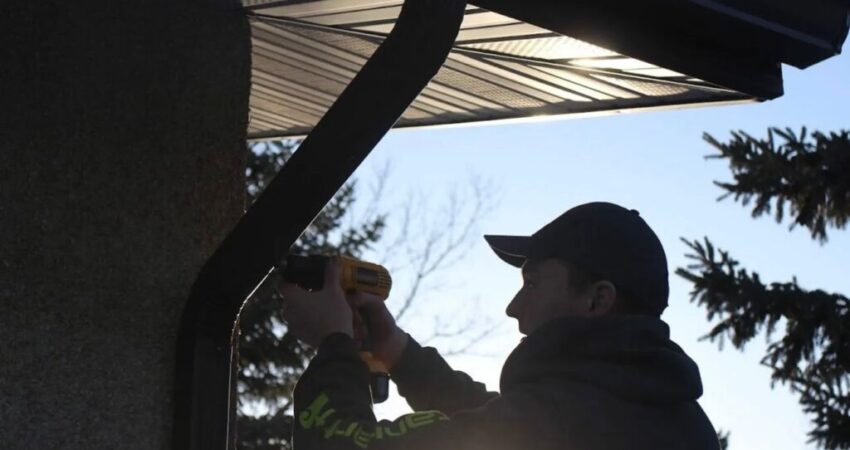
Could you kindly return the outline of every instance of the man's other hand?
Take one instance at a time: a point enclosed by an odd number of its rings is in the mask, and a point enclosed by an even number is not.
[[[325,337],[333,333],[341,332],[353,337],[353,330],[352,311],[340,284],[340,264],[338,258],[330,258],[325,268],[323,289],[315,291],[308,291],[292,283],[284,281],[279,285],[279,291],[283,297],[283,309],[282,314],[288,326],[288,330],[305,343],[317,347]]]
[[[364,334],[368,333],[371,342],[373,355],[391,369],[400,358],[408,342],[408,335],[396,323],[384,302],[384,298],[372,294],[361,292],[356,292],[349,295],[348,298],[354,310],[355,338],[360,340]],[[368,331],[364,324],[368,323]]]

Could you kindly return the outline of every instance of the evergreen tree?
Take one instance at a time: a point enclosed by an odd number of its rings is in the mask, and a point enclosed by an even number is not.
[[[240,449],[263,450],[289,448],[292,419],[290,415],[292,391],[295,383],[312,355],[311,350],[302,345],[295,337],[287,333],[281,314],[281,299],[276,289],[277,282],[272,281],[264,284],[244,308],[240,317],[239,377],[237,386],[240,403],[237,426],[237,437]],[[380,239],[385,223],[385,214],[377,214],[361,223],[346,225],[342,223],[355,200],[356,183],[352,181],[344,185],[293,246],[298,253],[342,254],[357,257]],[[248,204],[253,202],[296,149],[298,141],[271,141],[250,145],[246,173]]]
[[[693,284],[691,300],[706,308],[708,320],[718,320],[705,337],[722,345],[726,338],[738,349],[763,331],[770,344],[761,362],[772,370],[772,387],[777,382],[787,385],[798,397],[804,411],[812,416],[813,426],[809,433],[810,441],[827,450],[850,449],[850,300],[842,294],[802,289],[794,278],[791,282],[764,284],[757,273],[746,270],[725,251],[716,249],[706,237],[703,242],[683,240],[693,252],[687,256],[695,262],[675,272]],[[783,130],[771,128],[766,139],[757,139],[744,132],[733,132],[730,142],[723,143],[707,134],[703,138],[720,152],[709,157],[729,160],[734,182],[714,182],[727,192],[720,199],[731,195],[745,206],[754,198],[753,217],[773,212],[780,223],[788,211],[795,218],[791,226],[802,225],[809,229],[813,238],[823,243],[827,241],[827,228],[844,229],[850,216],[850,131],[826,134],[818,132],[808,135],[804,127],[798,135],[789,129]],[[785,327],[781,333],[776,330],[779,325]]]

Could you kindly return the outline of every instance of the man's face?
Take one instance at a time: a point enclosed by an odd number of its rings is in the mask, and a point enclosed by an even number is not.
[[[577,293],[570,287],[569,270],[567,266],[557,259],[551,258],[537,261],[527,261],[522,268],[523,285],[508,306],[505,313],[510,317],[515,318],[518,322],[520,332],[527,335],[549,320],[560,317],[573,316],[587,316],[592,315],[589,309],[591,292]]]

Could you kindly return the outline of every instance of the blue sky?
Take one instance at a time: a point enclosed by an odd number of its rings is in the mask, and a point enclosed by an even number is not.
[[[571,206],[599,199],[638,209],[663,241],[671,270],[686,264],[681,237],[694,239],[706,236],[767,281],[789,281],[795,274],[803,287],[850,293],[848,256],[850,252],[850,231],[832,231],[829,242],[823,246],[812,240],[805,228],[792,231],[770,218],[751,219],[749,210],[730,200],[716,202],[721,192],[711,181],[731,178],[725,162],[703,158],[713,150],[700,138],[705,130],[722,140],[739,128],[761,137],[769,126],[831,130],[850,128],[850,59],[845,54],[802,71],[785,67],[785,95],[772,102],[529,123],[394,131],[385,138],[354,176],[365,183],[374,178],[378,168],[391,161],[386,206],[415,191],[436,204],[473,175],[493,181],[499,191],[496,210],[481,221],[479,234],[530,234]],[[806,443],[809,421],[785,386],[770,389],[769,371],[758,363],[765,347],[764,339],[756,339],[743,353],[727,347],[722,353],[716,345],[698,340],[710,327],[702,310],[689,302],[689,284],[671,274],[670,306],[662,317],[671,327],[672,336],[700,366],[705,392],[700,402],[716,427],[731,431],[732,450],[794,450],[815,447]],[[439,275],[443,289],[427,291],[421,301],[424,311],[453,311],[478,300],[478,313],[491,317],[499,325],[498,332],[476,349],[476,354],[449,358],[454,367],[466,371],[495,390],[503,359],[519,341],[516,324],[502,313],[521,282],[518,271],[496,259],[480,238],[464,261]],[[398,397],[375,409],[379,417],[390,418],[405,412],[405,404]],[[417,333],[415,322],[408,327],[415,338]]]

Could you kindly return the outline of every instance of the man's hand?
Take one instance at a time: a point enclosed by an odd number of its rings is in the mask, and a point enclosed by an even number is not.
[[[353,330],[352,311],[340,284],[340,265],[338,259],[330,258],[326,266],[324,276],[324,285],[322,289],[317,291],[307,291],[292,283],[284,281],[279,285],[279,291],[283,297],[284,310],[282,314],[288,326],[289,331],[305,343],[317,347],[326,336],[336,332],[341,332],[353,337]]]
[[[386,307],[383,298],[367,293],[357,292],[352,294],[348,298],[354,310],[355,338],[359,340],[364,334],[368,333],[372,346],[372,354],[390,369],[397,363],[407,345],[409,337],[401,328],[397,326],[394,319]],[[368,322],[368,331],[365,327]]]

